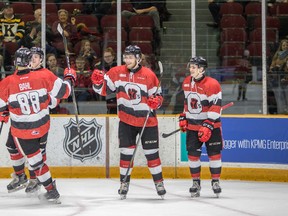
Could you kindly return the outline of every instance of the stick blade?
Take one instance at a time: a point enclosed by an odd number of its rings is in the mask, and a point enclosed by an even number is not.
[[[58,23],[57,27],[57,31],[62,35],[63,35],[63,31],[64,32],[62,27],[60,23]]]
[[[161,61],[158,61],[159,70],[160,76],[161,78],[163,74],[164,69],[163,71],[163,65]]]

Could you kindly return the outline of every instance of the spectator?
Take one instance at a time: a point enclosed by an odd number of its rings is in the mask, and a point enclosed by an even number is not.
[[[280,43],[279,47],[278,48],[272,59],[271,66],[270,64],[269,72],[276,72],[280,70],[286,63],[288,58],[288,41],[287,39],[283,39]]]
[[[249,51],[245,49],[244,54],[242,59],[237,59],[235,63],[236,63],[236,67],[235,72],[237,74],[236,79],[237,77],[238,87],[238,95],[237,99],[238,101],[242,98],[243,101],[247,100],[246,95],[247,88],[247,84],[252,80],[252,75],[251,66],[252,66],[249,60]]]
[[[117,66],[116,58],[116,54],[112,47],[107,47],[105,50],[104,48],[102,60],[96,64],[95,63],[95,68],[96,68],[105,72],[105,73],[111,69],[112,67]]]
[[[68,51],[72,52],[70,51],[74,50],[72,49],[73,45],[77,42],[77,29],[75,25],[68,21],[69,16],[68,11],[64,9],[60,9],[59,11],[58,9],[58,18],[59,20],[54,22],[52,26],[52,31],[54,35],[54,39],[52,43],[52,44],[57,50],[60,54],[64,54],[65,52],[62,35],[57,31],[58,24],[60,24],[64,32],[65,38],[66,36],[67,40]]]
[[[140,64],[143,66],[144,66],[153,70],[152,67],[151,56],[147,54],[142,54],[141,60]]]
[[[2,80],[2,78],[5,78],[5,70],[3,66],[3,57],[4,56],[0,55],[0,69],[1,73],[0,80]]]
[[[283,108],[286,105],[282,103],[286,101],[283,100],[283,84],[286,83],[280,80],[283,79],[283,71],[286,66],[286,63],[288,59],[288,40],[286,39],[281,40],[281,41],[279,46],[272,59],[271,66],[270,64],[268,75],[267,97],[268,97],[267,101],[268,105],[268,110],[270,114],[275,114],[282,113],[284,112]]]
[[[244,9],[245,7],[245,5],[251,1],[245,1],[241,0],[237,1],[231,0],[226,0],[226,2],[223,0],[208,0],[208,7],[211,14],[214,22],[212,23],[207,23],[206,25],[209,27],[219,28],[218,27],[220,23],[221,17],[220,11],[221,5],[227,2],[227,3],[232,2],[238,2],[242,4]]]
[[[81,41],[81,46],[79,54],[79,56],[83,57],[85,60],[88,64],[91,71],[94,67],[95,62],[97,58],[97,56],[96,52],[92,49],[90,40],[85,39]]]
[[[55,54],[50,53],[48,54],[47,55],[47,68],[51,71],[57,76],[62,79],[63,79],[64,73],[64,69],[58,66],[56,56]]]
[[[12,72],[13,68],[13,64],[12,62],[11,55],[9,55],[9,52],[2,46],[1,48],[0,46],[0,51],[1,55],[0,55],[2,60],[1,61],[1,65],[0,63],[3,78],[6,77],[7,73],[6,75],[5,72],[10,71]]]
[[[160,74],[160,70],[159,65],[156,58],[154,54],[142,54],[141,60],[140,64],[143,66],[150,68],[157,76],[158,78]]]
[[[166,4],[166,0],[158,0],[158,2],[157,0],[158,4],[157,8],[159,13],[160,19],[160,24],[162,28],[163,26],[163,21],[169,21],[170,18],[172,14],[168,11]]]
[[[288,61],[286,61],[285,65],[284,63],[283,71],[280,78],[280,92],[281,92],[280,94],[283,99],[284,104],[282,105],[284,106],[283,108],[284,114],[288,114],[288,91],[287,93],[288,89]]]
[[[91,70],[87,69],[85,66],[85,58],[81,56],[78,56],[76,60],[76,68],[77,80],[75,84],[76,89],[75,87],[76,93],[75,91],[76,100],[79,101],[89,101],[93,98],[93,94],[91,78]]]
[[[147,1],[139,0],[130,0],[131,5],[132,4],[134,11],[132,12],[127,10],[123,10],[122,13],[122,15],[128,19],[132,16],[137,15],[143,14],[147,14],[151,16],[153,18],[156,32],[155,37],[156,44],[156,48],[160,48],[161,46],[161,42],[160,29],[161,31],[160,24],[160,18],[159,14],[158,9],[157,10],[158,4],[154,2],[156,1],[150,0],[145,0]]]
[[[0,38],[1,42],[18,42],[23,38],[25,31],[25,25],[24,20],[23,22],[21,18],[15,16],[14,13],[14,11],[11,5],[10,4],[6,4],[3,9],[3,15],[1,16],[0,23],[1,23],[0,28]]]
[[[101,70],[106,73],[107,72],[113,67],[118,65],[115,59],[116,55],[114,51],[110,46],[103,51],[103,57],[102,61],[98,64],[96,66],[97,69]],[[106,95],[107,113],[108,114],[117,114],[117,106],[116,95],[115,93],[111,93],[108,95]]]
[[[83,0],[84,6],[84,8],[82,12],[86,14],[96,14],[96,15],[99,19],[100,20],[102,16],[106,15],[107,14],[115,14],[116,12],[116,0]]]
[[[34,11],[34,14],[35,20],[27,22],[25,28],[25,35],[21,41],[21,46],[29,48],[34,47],[40,47],[41,45],[41,9],[39,8]],[[57,54],[56,49],[50,45],[51,42],[53,38],[53,35],[51,27],[48,25],[46,25],[46,53],[52,53]]]
[[[220,13],[220,8],[223,1],[219,0],[220,1],[214,0],[208,0],[208,7],[211,14],[214,22],[212,23],[207,23],[206,25],[209,27],[213,27],[218,28],[219,24],[220,24],[221,17],[219,11]]]
[[[272,60],[271,64],[269,68],[268,79],[268,87],[267,87],[269,113],[272,114],[282,113],[286,113],[286,97],[284,94],[286,93],[284,89],[286,89],[285,84],[285,73],[286,63],[288,60],[288,40],[286,39],[281,40],[281,41],[279,46],[272,59]]]

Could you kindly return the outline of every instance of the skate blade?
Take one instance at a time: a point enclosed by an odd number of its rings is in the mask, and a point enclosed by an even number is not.
[[[126,195],[120,195],[120,199],[122,200],[126,199]]]
[[[56,199],[46,199],[44,195],[45,194],[40,194],[39,196],[38,194],[38,199],[39,199],[41,203],[46,204],[61,204],[61,202],[60,197]]]
[[[27,192],[25,190],[27,197],[38,197],[40,193],[40,187],[39,189]]]
[[[23,184],[19,186],[14,189],[10,190],[8,190],[8,193],[11,193],[16,192],[23,189],[27,187],[27,184]]]
[[[220,193],[215,193],[217,199],[218,198],[220,197]]]
[[[158,195],[160,196],[163,201],[164,199],[164,195]]]
[[[200,193],[198,192],[194,193],[191,193],[191,197],[194,197],[192,198],[196,197],[200,197]]]

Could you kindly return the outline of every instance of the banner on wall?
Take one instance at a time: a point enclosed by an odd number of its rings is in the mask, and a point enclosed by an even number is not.
[[[288,119],[284,118],[228,118],[222,117],[224,146],[222,153],[222,162],[255,163],[284,164],[288,164]],[[182,133],[180,137],[181,139],[181,153],[180,157],[182,162],[188,161],[186,147],[186,134]],[[203,145],[201,159],[201,161],[208,161],[205,145]]]

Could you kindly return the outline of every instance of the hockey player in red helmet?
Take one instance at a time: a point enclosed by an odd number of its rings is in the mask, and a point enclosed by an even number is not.
[[[13,163],[14,172],[12,176],[13,180],[7,185],[8,192],[12,192],[25,187],[27,183],[27,178],[24,171],[24,164],[25,160],[23,154],[27,157],[29,165],[35,173],[39,182],[44,186],[47,192],[39,197],[46,200],[58,202],[60,195],[57,190],[55,182],[53,180],[48,167],[41,153],[40,146],[41,141],[47,134],[49,130],[50,124],[49,106],[50,100],[49,94],[57,99],[66,98],[70,95],[71,89],[71,83],[75,81],[76,77],[75,71],[67,69],[64,73],[64,81],[57,77],[50,71],[45,69],[33,73],[29,67],[31,58],[31,51],[26,48],[19,48],[15,54],[15,65],[17,68],[14,74],[7,77],[0,82],[0,113],[5,112],[8,108],[11,121],[11,132],[10,134],[13,138],[14,142],[7,142],[7,148]],[[21,147],[21,153],[17,146]]]
[[[218,81],[205,75],[205,71],[208,65],[206,59],[200,56],[198,56],[190,59],[187,66],[191,76],[186,77],[183,82],[182,87],[185,96],[184,103],[184,111],[180,114],[179,121],[179,127],[184,133],[186,130],[186,147],[188,154],[190,172],[193,180],[193,184],[189,191],[190,191],[192,197],[200,196],[201,185],[200,183],[201,165],[200,158],[202,145],[205,143],[209,160],[209,164],[212,181],[211,183],[213,191],[218,197],[221,192],[221,188],[219,184],[219,180],[221,172],[221,152],[223,143],[222,139],[221,124],[220,118],[221,114],[222,90]]]
[[[129,187],[130,178],[132,166],[126,177],[126,175],[136,144],[136,137],[142,130],[148,111],[149,117],[141,138],[142,146],[148,163],[148,167],[151,173],[158,195],[162,197],[165,195],[166,191],[164,187],[163,181],[161,161],[159,157],[159,148],[158,123],[155,110],[161,106],[163,100],[161,88],[157,88],[159,81],[153,71],[149,68],[143,67],[139,64],[141,60],[141,49],[135,45],[130,45],[124,50],[123,57],[124,65],[112,67],[105,75],[102,71],[94,70],[91,78],[93,83],[93,88],[95,92],[104,96],[114,92],[116,93],[119,122],[119,131],[120,163],[120,180],[121,184],[118,192],[122,199],[126,197]]]

